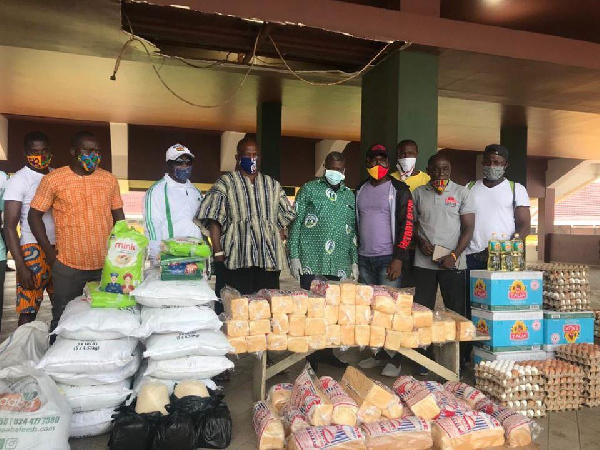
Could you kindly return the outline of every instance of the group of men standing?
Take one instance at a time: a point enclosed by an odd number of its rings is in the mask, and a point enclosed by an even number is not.
[[[210,236],[215,262],[216,292],[227,284],[248,295],[264,288],[279,288],[279,278],[289,259],[290,272],[306,290],[317,275],[332,280],[351,279],[372,285],[415,286],[415,302],[434,309],[438,285],[446,307],[468,316],[467,270],[485,268],[487,242],[493,233],[526,237],[530,228],[529,201],[525,188],[503,177],[509,162],[508,149],[498,145],[486,146],[483,157],[483,178],[464,187],[451,181],[451,162],[443,150],[430,157],[425,171],[417,169],[418,144],[410,139],[398,143],[396,168],[392,168],[387,148],[379,143],[369,147],[364,165],[369,176],[354,192],[345,185],[345,156],[334,151],[325,158],[323,175],[299,188],[293,208],[280,182],[260,172],[261,150],[252,134],[238,142],[235,170],[220,176],[204,197],[190,181],[195,157],[184,145],[176,144],[166,151],[166,174],[147,191],[144,201],[144,222],[149,241],[150,260],[157,261],[160,240],[177,236],[202,236],[201,228]],[[20,324],[34,320],[45,289],[51,296],[54,329],[67,302],[82,292],[85,282],[99,279],[108,239],[113,222],[124,218],[117,179],[99,167],[101,152],[97,139],[90,133],[80,132],[71,139],[71,165],[48,171],[52,155],[47,137],[37,132],[26,136],[23,151],[28,164],[9,179],[4,196],[6,241],[15,261],[17,272],[17,310]],[[398,364],[389,364],[384,371],[392,375],[399,371]],[[379,364],[379,359],[368,359],[362,367]],[[21,225],[20,239],[15,230]]]

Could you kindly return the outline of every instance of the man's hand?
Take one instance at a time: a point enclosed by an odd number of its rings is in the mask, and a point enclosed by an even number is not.
[[[433,255],[434,247],[428,240],[420,238],[418,238],[418,244],[419,248],[421,251],[425,256],[431,256]]]
[[[35,277],[33,273],[25,264],[16,267],[16,274],[18,283],[26,290],[31,290],[35,289]]]
[[[359,277],[359,268],[358,264],[352,264],[352,278],[354,281],[358,281]]]
[[[451,254],[443,257],[439,260],[438,259],[438,264],[439,264],[441,268],[448,269],[452,269],[456,268],[456,264],[457,260]]]
[[[297,280],[299,280],[302,273],[302,269],[300,260],[295,258],[290,260],[290,272],[291,276]]]
[[[393,259],[387,269],[387,276],[388,280],[393,281],[394,281],[401,276],[402,268],[402,261],[398,259]]]
[[[225,255],[223,254],[224,255],[214,256],[214,260],[215,262],[219,262],[224,263],[225,261]]]
[[[49,267],[52,268],[53,265],[56,260],[57,255],[55,250],[54,247],[51,247],[50,249],[46,251],[46,261]]]

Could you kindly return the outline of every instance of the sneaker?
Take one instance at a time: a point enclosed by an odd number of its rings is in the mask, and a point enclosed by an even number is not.
[[[371,357],[366,359],[359,362],[358,366],[363,369],[369,369],[381,366],[384,364],[384,361],[378,360],[373,357]]]
[[[430,370],[423,366],[419,365],[417,371],[418,375],[422,376],[426,376],[430,374]]]
[[[397,367],[395,365],[391,363],[387,363],[381,373],[382,376],[384,376],[392,378],[398,378],[400,375],[401,371],[401,367],[400,363]]]

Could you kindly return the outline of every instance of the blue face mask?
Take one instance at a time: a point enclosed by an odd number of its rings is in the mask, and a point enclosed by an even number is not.
[[[335,186],[339,185],[345,178],[345,175],[338,171],[334,170],[326,170],[325,173],[325,177],[327,181],[330,185]]]
[[[192,171],[192,167],[191,166],[187,166],[185,167],[175,167],[174,170],[174,178],[179,181],[182,182],[186,182],[191,176]]]
[[[249,174],[253,174],[257,172],[257,158],[255,157],[253,158],[244,156],[240,158],[240,163],[239,161],[240,168]]]

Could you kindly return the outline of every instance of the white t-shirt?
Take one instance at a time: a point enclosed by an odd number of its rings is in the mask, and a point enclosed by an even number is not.
[[[505,179],[503,182],[491,188],[486,187],[480,179],[476,182],[471,191],[475,206],[475,225],[472,240],[464,253],[468,254],[479,253],[487,248],[488,242],[495,232],[499,239],[504,234],[510,238],[515,233],[515,224],[513,206],[513,196],[509,181]],[[515,182],[515,207],[523,206],[528,208],[530,204],[528,193],[523,185]]]
[[[28,215],[30,208],[30,204],[39,185],[44,175],[33,170],[26,166],[16,172],[8,181],[4,197],[4,201],[17,201],[22,203],[20,221],[21,233],[20,244],[23,245],[38,242],[31,231],[28,220]],[[43,215],[43,220],[45,225],[48,238],[51,244],[55,245],[55,227],[51,209]]]

